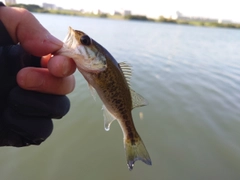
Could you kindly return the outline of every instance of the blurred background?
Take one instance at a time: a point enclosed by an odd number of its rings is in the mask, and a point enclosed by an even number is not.
[[[28,179],[43,180],[74,180],[81,179],[90,180],[94,179],[105,180],[120,179],[133,180],[193,180],[211,179],[224,180],[228,179],[235,180],[240,180],[240,49],[240,32],[238,28],[238,20],[226,13],[221,16],[217,13],[222,6],[212,10],[210,15],[207,4],[206,13],[194,12],[180,9],[180,1],[171,1],[179,4],[177,8],[172,3],[172,10],[178,11],[185,19],[171,18],[160,11],[164,6],[164,2],[160,3],[158,18],[150,17],[140,11],[143,6],[134,4],[126,10],[131,10],[131,14],[126,15],[118,14],[101,16],[92,12],[81,11],[81,15],[77,14],[67,15],[51,14],[55,12],[76,13],[83,7],[85,2],[78,2],[78,6],[69,0],[65,2],[66,8],[71,4],[73,9],[50,9],[44,8],[45,13],[33,13],[36,18],[56,37],[63,40],[68,31],[68,26],[83,31],[102,45],[113,55],[118,62],[125,61],[132,65],[133,73],[131,81],[132,88],[148,100],[149,106],[134,109],[132,113],[136,127],[144,142],[151,157],[153,165],[149,166],[139,161],[135,163],[133,171],[129,172],[127,168],[123,146],[121,129],[117,122],[113,123],[109,132],[104,131],[103,123],[102,104],[99,98],[94,102],[85,80],[79,72],[75,71],[76,85],[74,92],[68,95],[71,101],[71,110],[62,120],[54,120],[54,132],[41,146],[21,148],[15,148],[7,147],[1,148],[0,159],[0,168],[1,180],[24,180]],[[146,9],[151,10],[150,1],[146,5]],[[58,3],[54,1],[48,1],[51,3],[57,7]],[[190,14],[184,16],[182,10]],[[235,13],[233,6],[231,15]],[[216,26],[224,26],[229,28],[218,27]],[[93,4],[98,2],[89,1]],[[198,17],[202,20],[193,19]],[[60,6],[63,2],[59,1]],[[133,14],[134,10],[137,15]]]

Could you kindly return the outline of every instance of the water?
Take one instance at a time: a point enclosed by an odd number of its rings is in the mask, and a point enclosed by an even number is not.
[[[135,124],[150,154],[153,163],[152,167],[140,162],[136,162],[134,169],[131,173],[127,169],[122,140],[122,132],[117,122],[113,123],[109,132],[105,132],[103,126],[103,118],[100,100],[94,101],[83,78],[80,73],[75,72],[77,84],[74,92],[68,95],[71,101],[71,110],[63,119],[54,121],[55,129],[50,138],[39,147],[15,148],[1,148],[0,161],[0,172],[2,180],[23,180],[27,179],[44,180],[75,180],[79,179],[90,180],[94,179],[109,180],[115,179],[136,180],[193,180],[211,179],[224,180],[228,179],[235,180],[240,180],[240,57],[240,35],[239,30],[229,29],[209,28],[144,22],[86,18],[66,16],[41,14],[35,14],[41,23],[53,34],[60,39],[64,39],[68,26],[84,31],[109,50],[119,62],[124,61],[129,62],[133,67],[132,87],[149,101],[149,105],[145,107],[134,109],[133,114]],[[142,121],[139,116],[141,112],[144,117]]]

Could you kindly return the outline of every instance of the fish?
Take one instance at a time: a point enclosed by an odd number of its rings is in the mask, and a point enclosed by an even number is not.
[[[125,151],[128,169],[132,171],[135,161],[140,160],[148,165],[152,165],[152,163],[148,152],[134,125],[134,124],[131,112],[134,108],[147,105],[148,103],[142,96],[131,89],[130,82],[131,74],[132,76],[131,66],[125,62],[118,63],[112,55],[102,46],[84,32],[69,27],[69,31],[67,37],[65,38],[63,47],[56,53],[72,58],[76,64],[77,68],[86,80],[88,82],[91,92],[95,90],[103,103],[103,107],[102,107],[104,119],[104,127],[106,131],[110,131],[110,126],[113,121],[117,120],[122,130],[123,134],[124,147]]]

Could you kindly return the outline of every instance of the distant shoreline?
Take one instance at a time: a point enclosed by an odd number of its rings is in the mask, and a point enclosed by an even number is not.
[[[157,19],[147,18],[146,16],[142,15],[129,15],[125,16],[119,15],[112,15],[104,13],[99,14],[89,13],[85,13],[80,11],[72,10],[61,9],[55,10],[51,10],[45,9],[37,5],[31,4],[16,4],[12,5],[8,5],[14,7],[19,7],[24,8],[30,11],[31,12],[43,13],[56,14],[66,15],[75,16],[89,17],[104,18],[114,19],[125,20],[135,20],[144,21],[157,22],[162,23],[160,22],[175,24],[180,24],[196,26],[212,27],[231,28],[240,29],[240,24],[230,23],[223,23],[213,22],[190,20],[178,20],[166,18],[161,16]]]

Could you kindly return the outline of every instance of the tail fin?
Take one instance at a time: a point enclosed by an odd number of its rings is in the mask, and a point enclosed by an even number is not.
[[[137,139],[132,140],[128,139],[125,139],[124,142],[125,151],[127,160],[128,169],[132,171],[135,161],[140,160],[149,165],[152,165],[152,163],[149,155],[140,137]]]

